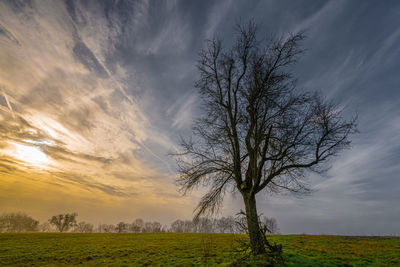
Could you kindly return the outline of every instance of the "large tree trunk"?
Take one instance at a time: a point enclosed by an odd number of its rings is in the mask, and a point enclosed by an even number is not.
[[[257,255],[262,254],[266,254],[264,238],[261,231],[259,223],[256,205],[256,200],[254,195],[244,193],[243,197],[245,204],[246,212],[246,216],[251,249],[253,254]]]

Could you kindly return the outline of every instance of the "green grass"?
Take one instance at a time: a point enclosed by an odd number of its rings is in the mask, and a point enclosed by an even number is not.
[[[8,234],[0,234],[0,266],[12,265],[17,266],[31,265],[50,266],[68,266],[72,265],[95,266],[133,266],[154,265],[159,266],[228,265],[241,255],[234,252],[238,238],[247,238],[243,235],[221,234],[182,234],[174,233],[152,234],[112,234],[30,233]],[[378,237],[351,237],[329,236],[287,235],[270,236],[269,241],[283,244],[285,265],[290,266],[400,266],[400,238]]]
[[[287,266],[400,266],[400,238],[392,237],[372,237],[328,236],[293,235],[285,235],[281,236],[274,236],[269,239],[273,242],[281,243],[283,246],[285,262]]]

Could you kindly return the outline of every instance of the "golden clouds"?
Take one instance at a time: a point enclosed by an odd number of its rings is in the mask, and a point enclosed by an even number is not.
[[[4,3],[0,3],[0,117],[0,181],[3,192],[7,187],[8,193],[3,195],[0,207],[5,207],[17,198],[23,203],[35,204],[49,207],[54,204],[46,204],[50,195],[53,202],[62,203],[64,198],[75,198],[71,205],[75,206],[80,202],[88,202],[100,199],[96,208],[106,205],[104,201],[124,203],[133,199],[138,203],[140,196],[146,198],[149,206],[159,202],[157,195],[161,188],[170,188],[173,194],[165,197],[171,199],[178,196],[172,183],[173,177],[160,172],[156,165],[145,159],[154,158],[160,163],[167,164],[145,144],[149,140],[167,149],[172,143],[149,122],[139,102],[128,92],[125,80],[126,70],[116,62],[110,65],[106,64],[109,51],[106,48],[111,46],[116,33],[104,23],[99,23],[95,35],[89,34],[93,29],[80,28],[71,18],[61,2],[50,2],[38,1],[17,11]],[[92,19],[104,20],[100,17]]]

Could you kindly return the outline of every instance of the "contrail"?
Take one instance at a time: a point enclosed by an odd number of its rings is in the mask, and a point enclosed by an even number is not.
[[[104,63],[97,57],[95,53],[91,52],[97,61],[103,68],[106,72],[111,80],[118,88],[125,98],[132,104],[136,106],[138,106],[138,104],[134,98],[128,94],[119,81],[117,81],[112,73]],[[142,147],[159,160],[166,166],[171,173],[173,173],[170,166],[167,161],[166,161],[159,156],[157,155],[149,148],[143,143],[141,143]],[[75,22],[73,20],[71,21],[78,35],[79,36],[79,32]],[[139,115],[146,120],[146,117],[139,108]],[[82,40],[83,43],[83,40],[79,37]]]
[[[94,56],[107,73],[110,78],[119,89],[122,93],[128,100],[130,103],[136,105],[134,106],[138,106],[138,104],[135,100],[135,99],[130,96],[120,84],[113,76],[113,74],[109,70],[105,64],[98,59],[94,53],[93,54]],[[157,155],[149,148],[143,143],[141,143],[142,147],[143,147],[151,154],[163,163],[168,169],[171,173],[173,173],[171,169],[169,164],[167,162]],[[145,117],[142,113],[140,109],[140,116]]]
[[[149,148],[143,143],[141,145],[151,154],[156,158],[162,162],[168,169],[169,172],[173,174],[174,173],[171,168],[167,161],[166,161],[160,157],[156,154]]]
[[[15,119],[14,111],[13,110],[11,105],[5,92],[4,91],[2,92],[7,104],[9,109],[11,112],[14,119]]]

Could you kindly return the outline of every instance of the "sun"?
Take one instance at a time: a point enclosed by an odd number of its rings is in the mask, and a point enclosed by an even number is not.
[[[12,143],[12,146],[13,144],[15,150],[13,151],[12,156],[33,166],[41,168],[44,168],[49,165],[50,161],[50,158],[44,153],[43,153],[41,149],[35,146],[25,145],[20,144],[16,143]]]

